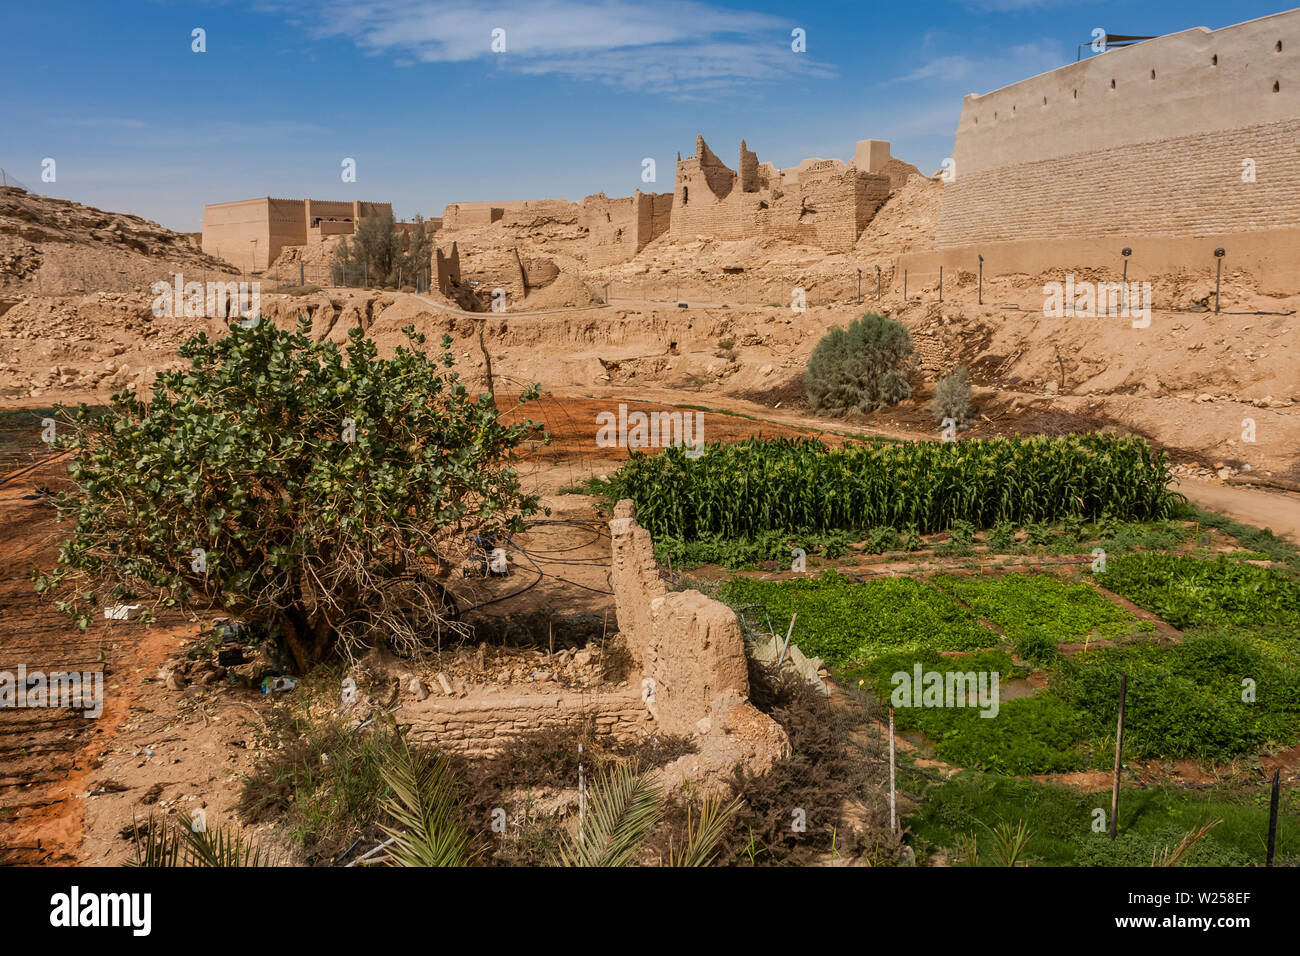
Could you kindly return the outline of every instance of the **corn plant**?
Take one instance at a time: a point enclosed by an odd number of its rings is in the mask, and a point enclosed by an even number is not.
[[[769,532],[821,532],[885,527],[912,528],[921,535],[949,529],[958,521],[983,529],[1003,523],[1022,525],[1073,518],[1091,521],[1105,516],[1144,521],[1168,517],[1181,496],[1168,490],[1169,471],[1165,456],[1137,437],[1095,434],[984,439],[956,443],[874,441],[833,449],[813,439],[754,439],[728,444],[709,444],[698,458],[688,458],[683,448],[670,448],[654,456],[635,451],[611,483],[614,494],[635,500],[639,522],[654,534],[692,540],[711,535],[747,539]]]

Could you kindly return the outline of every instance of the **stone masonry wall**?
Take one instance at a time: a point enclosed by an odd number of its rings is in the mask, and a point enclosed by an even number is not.
[[[1300,226],[1300,121],[1291,121],[1123,146],[971,173],[962,171],[959,161],[957,179],[945,185],[936,245],[941,248],[973,243],[1073,236],[1205,235]],[[1255,161],[1256,182],[1242,182],[1243,157]]]
[[[408,703],[398,714],[400,723],[410,727],[409,736],[413,741],[433,747],[481,756],[499,753],[508,748],[512,740],[534,733],[594,722],[596,733],[620,739],[633,738],[645,732],[648,714],[637,687],[624,692],[595,694],[572,692],[553,694],[492,694],[464,699],[429,697],[423,701]]]
[[[1199,27],[1104,52],[988,93],[965,97],[953,148],[954,179],[944,186],[936,244],[941,249],[999,241],[1118,236],[1205,236],[1300,228],[1300,10],[1292,10],[1214,30]],[[1249,165],[1255,181],[1242,180]]]

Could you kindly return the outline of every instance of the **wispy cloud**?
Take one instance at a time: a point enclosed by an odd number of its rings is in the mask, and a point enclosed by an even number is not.
[[[833,77],[836,69],[791,50],[791,32],[797,22],[763,13],[722,8],[697,0],[672,0],[651,4],[622,0],[541,0],[501,0],[481,6],[465,0],[384,0],[366,5],[345,0],[319,0],[315,5],[264,0],[258,6],[299,26],[316,38],[345,38],[369,55],[392,57],[397,64],[481,61],[529,75],[554,74],[640,91],[688,96],[737,85],[786,81],[794,77]],[[505,53],[493,50],[494,30],[504,30]]]
[[[883,82],[882,86],[903,83],[933,80],[943,82],[973,82],[980,88],[969,92],[985,92],[1059,67],[1070,61],[1054,41],[1038,41],[996,50],[985,56],[974,56],[966,54],[949,54],[935,57],[909,73]]]

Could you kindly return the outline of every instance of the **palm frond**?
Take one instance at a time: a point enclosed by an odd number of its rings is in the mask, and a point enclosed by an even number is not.
[[[585,813],[577,832],[568,834],[558,856],[559,865],[612,867],[625,866],[632,862],[649,834],[662,818],[664,810],[663,788],[631,765],[604,771],[590,789]]]
[[[151,814],[142,830],[140,823],[133,820],[134,830],[134,859],[127,865],[142,868],[175,867],[180,865],[181,839],[171,825]]]
[[[255,843],[245,840],[240,833],[223,827],[201,830],[196,830],[150,815],[143,831],[139,823],[135,824],[135,858],[129,865],[148,868],[163,867],[254,867],[274,865],[270,852],[262,849]]]
[[[182,829],[184,837],[186,865],[196,867],[235,868],[273,866],[270,852],[245,839],[239,832],[223,827],[199,830],[186,827]]]
[[[414,753],[403,738],[394,748],[391,761],[381,768],[381,775],[393,793],[382,804],[394,823],[380,827],[393,841],[387,858],[391,865],[413,867],[455,867],[468,865],[471,858],[468,838],[455,819],[457,793],[454,778],[444,758]]]
[[[688,810],[686,843],[680,854],[670,850],[667,865],[677,867],[703,867],[711,864],[717,847],[729,823],[741,806],[741,799],[737,797],[726,803],[719,797],[710,793],[701,802],[697,818]]]

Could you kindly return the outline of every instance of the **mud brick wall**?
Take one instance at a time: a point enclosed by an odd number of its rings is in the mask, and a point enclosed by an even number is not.
[[[581,205],[580,223],[588,232],[587,248],[588,264],[592,268],[628,260],[652,241],[668,229],[673,198],[671,194],[642,193],[638,190],[633,196],[610,199],[601,193],[586,197]]]
[[[962,173],[944,188],[937,244],[941,248],[973,243],[1076,236],[1137,235],[1209,235],[1300,226],[1300,120],[1117,147],[973,173]],[[1242,182],[1243,158],[1255,160],[1256,182]]]
[[[580,726],[592,720],[598,734],[626,740],[644,732],[649,715],[637,688],[629,688],[625,692],[594,694],[571,692],[548,694],[489,695],[459,699],[430,697],[420,702],[408,703],[397,714],[399,724],[409,728],[409,738],[421,745],[478,756],[495,754],[506,750],[513,740],[537,732]]]
[[[735,240],[762,235],[771,235],[840,252],[851,251],[862,231],[889,194],[891,186],[888,174],[867,172],[831,159],[801,168],[798,180],[782,186],[764,176],[756,155],[741,144],[739,163],[742,172],[734,174],[712,153],[702,139],[697,139],[696,155],[678,162],[669,233],[681,241],[698,236]]]
[[[1202,236],[1300,227],[1300,10],[1293,10],[1212,31],[1199,27],[1104,53],[986,94],[966,96],[954,144],[955,179],[944,187],[936,243],[940,249],[997,241],[1115,236]],[[1243,182],[1243,163],[1253,159],[1255,182]]]
[[[622,501],[616,508],[614,519],[610,522],[613,558],[611,582],[614,587],[619,628],[634,659],[640,664],[644,681],[652,681],[653,699],[646,702],[660,730],[666,733],[690,735],[700,732],[700,721],[717,716],[720,701],[746,700],[750,691],[743,635],[733,610],[697,591],[669,592],[660,577],[649,532],[636,523],[632,501]]]

